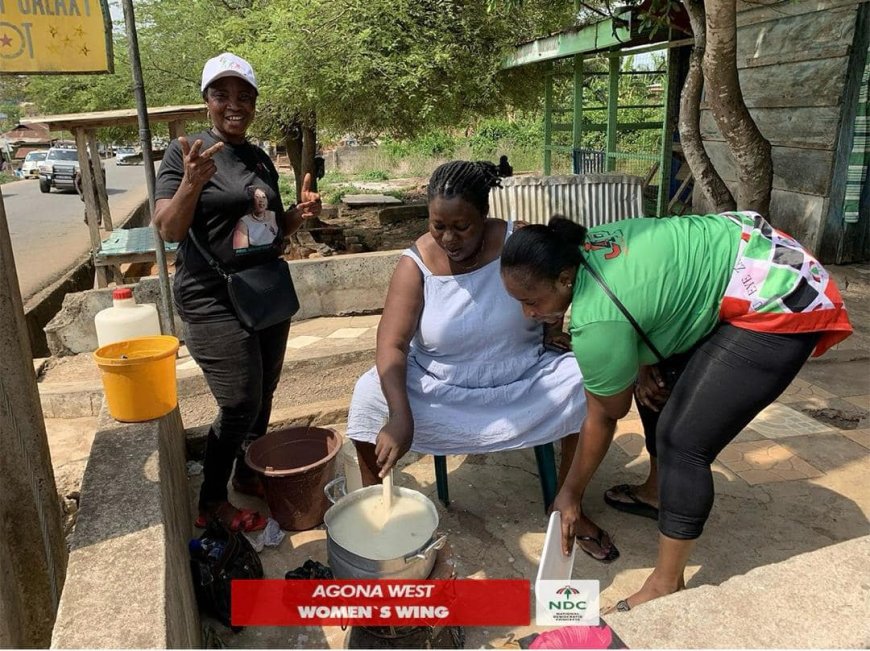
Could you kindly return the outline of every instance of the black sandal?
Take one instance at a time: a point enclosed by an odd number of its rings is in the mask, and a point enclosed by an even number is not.
[[[610,544],[610,549],[604,557],[598,557],[593,554],[578,544],[579,549],[595,560],[607,564],[612,562],[619,558],[620,553],[611,539]],[[602,542],[605,535],[609,535],[604,530],[599,527],[597,529],[597,537],[589,536],[583,536],[577,535],[575,540],[583,542],[594,542],[603,552],[605,548]]]
[[[614,487],[604,492],[604,501],[611,507],[624,512],[658,521],[659,517],[659,509],[647,503],[640,500],[634,493],[630,484],[623,484]],[[626,502],[615,499],[609,496],[608,493],[615,493],[628,497],[632,502]]]

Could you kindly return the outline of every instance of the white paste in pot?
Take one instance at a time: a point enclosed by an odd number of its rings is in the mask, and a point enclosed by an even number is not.
[[[361,557],[373,560],[388,560],[402,557],[417,550],[429,541],[436,526],[432,513],[422,501],[393,493],[392,507],[387,514],[381,493],[373,493],[336,513],[329,525],[329,535],[341,547]]]

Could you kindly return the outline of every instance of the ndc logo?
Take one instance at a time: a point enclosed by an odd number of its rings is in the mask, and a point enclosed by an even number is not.
[[[599,582],[590,580],[571,580],[567,582],[563,580],[540,580],[535,583],[536,603],[536,621],[538,625],[552,626],[557,625],[575,625],[596,626],[599,622]]]
[[[580,590],[573,588],[569,585],[566,585],[555,592],[561,597],[561,600],[553,601],[549,601],[548,606],[548,610],[575,610],[579,613],[584,614],[588,606],[586,599],[582,598],[574,600],[572,597],[582,594]]]

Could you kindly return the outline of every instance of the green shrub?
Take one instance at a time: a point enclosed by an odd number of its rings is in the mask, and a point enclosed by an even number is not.
[[[408,141],[401,141],[385,138],[380,147],[389,158],[396,159],[406,158],[411,152],[411,147]]]
[[[445,131],[431,131],[412,139],[399,141],[386,138],[381,147],[387,155],[394,159],[403,159],[413,155],[433,156],[441,158],[448,158],[452,157],[457,146],[457,138]]]
[[[278,185],[283,204],[286,206],[296,202],[295,176],[291,175],[279,175]]]
[[[483,120],[478,124],[473,133],[466,141],[475,158],[495,158],[512,150],[517,149],[540,148],[543,142],[543,118],[540,114],[522,115],[516,119],[494,118]]]
[[[323,178],[318,182],[321,184],[325,184],[343,182],[349,180],[349,175],[332,169],[326,171]]]
[[[448,157],[452,156],[457,144],[455,139],[449,134],[445,132],[431,132],[424,135],[417,140],[415,148],[417,153],[441,157]]]

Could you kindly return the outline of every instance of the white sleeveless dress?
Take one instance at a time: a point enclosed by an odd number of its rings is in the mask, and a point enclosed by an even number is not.
[[[587,409],[582,377],[573,354],[548,351],[542,346],[542,326],[523,315],[520,303],[508,295],[501,281],[499,259],[469,273],[452,276],[434,276],[412,249],[402,252],[416,263],[423,274],[424,304],[417,332],[411,342],[407,365],[408,395],[415,425],[412,450],[437,455],[479,453],[525,448],[556,440],[579,430]],[[350,406],[347,433],[351,439],[373,443],[389,414],[375,367],[358,379]],[[509,222],[506,236],[513,230]]]

